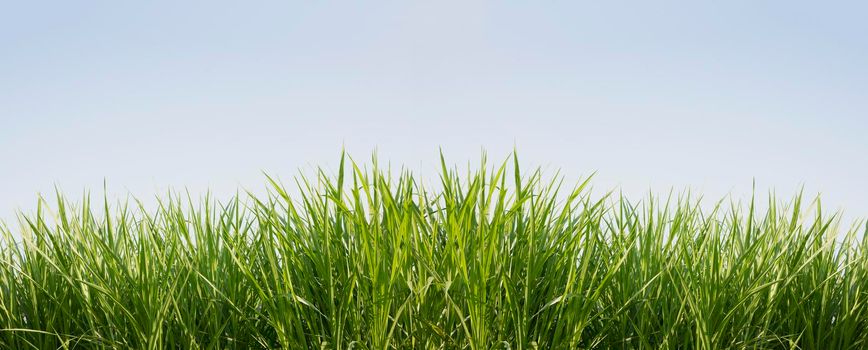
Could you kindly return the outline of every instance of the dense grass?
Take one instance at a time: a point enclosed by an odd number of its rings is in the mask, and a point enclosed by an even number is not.
[[[821,212],[818,201],[804,202],[799,195],[785,205],[772,198],[759,207],[751,200],[742,205],[701,206],[688,196],[630,201],[617,195],[591,196],[587,180],[574,187],[561,186],[562,180],[545,181],[539,171],[521,174],[517,161],[465,173],[443,168],[438,185],[428,189],[406,172],[394,176],[374,163],[362,168],[342,159],[339,173],[300,177],[292,192],[270,178],[270,195],[258,197],[246,194],[221,203],[172,197],[150,211],[137,202],[113,206],[81,200],[75,205],[61,197],[0,231],[0,347],[9,349],[102,348],[472,349],[685,348],[716,349],[868,349],[868,245],[861,225],[839,229],[837,217]]]

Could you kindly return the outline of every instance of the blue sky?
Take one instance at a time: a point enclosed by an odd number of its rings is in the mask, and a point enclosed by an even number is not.
[[[299,169],[318,164],[334,167],[342,145],[358,158],[366,158],[375,147],[381,159],[408,166],[433,178],[439,147],[457,164],[477,159],[482,148],[498,159],[517,147],[526,166],[539,165],[574,178],[597,171],[597,187],[621,187],[628,195],[691,188],[713,197],[749,194],[753,179],[762,192],[772,188],[787,196],[803,185],[809,194],[822,192],[826,205],[857,217],[868,217],[868,61],[868,4],[861,2],[739,1],[717,2],[363,2],[89,2],[24,1],[3,3],[0,17],[0,210],[7,219],[15,209],[33,210],[37,192],[50,193],[55,185],[72,194],[101,189],[104,178],[112,195],[150,196],[169,187],[229,194],[239,187],[262,188],[262,170],[288,179]]]

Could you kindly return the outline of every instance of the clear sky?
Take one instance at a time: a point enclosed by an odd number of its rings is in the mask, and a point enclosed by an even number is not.
[[[826,205],[857,217],[868,217],[868,7],[866,2],[803,1],[635,2],[610,1],[486,2],[270,2],[212,1],[12,1],[0,5],[0,211],[5,219],[16,209],[33,210],[37,193],[51,193],[55,185],[72,194],[101,189],[105,178],[113,195],[150,196],[169,187],[229,194],[239,187],[263,188],[262,170],[289,180],[299,169],[318,164],[334,168],[342,145],[357,158],[365,158],[377,147],[382,160],[411,167],[433,178],[440,146],[455,164],[477,159],[482,148],[498,160],[517,146],[525,165],[557,169],[573,179],[597,170],[597,188],[621,186],[628,195],[691,188],[713,197],[749,194],[753,179],[762,192],[772,188],[788,196],[803,184],[808,194],[822,192]]]

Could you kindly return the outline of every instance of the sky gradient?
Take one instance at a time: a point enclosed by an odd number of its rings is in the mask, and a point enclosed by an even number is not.
[[[597,188],[619,187],[632,196],[691,188],[713,200],[731,193],[739,198],[749,194],[754,179],[761,193],[773,188],[787,197],[803,185],[807,194],[822,193],[826,207],[845,209],[849,217],[868,218],[868,6],[865,2],[739,1],[713,3],[685,2],[376,2],[354,3],[192,1],[188,2],[61,2],[21,1],[2,4],[0,21],[0,218],[9,219],[15,210],[33,211],[37,193],[51,194],[55,185],[74,196],[89,188],[99,193],[105,180],[112,196],[150,197],[169,188],[230,194],[240,187],[256,190],[264,186],[262,171],[290,180],[298,169],[319,165],[335,168],[342,147],[363,160],[376,148],[382,161],[407,166],[433,179],[441,146],[449,161],[461,164],[478,159],[482,148],[499,160],[517,147],[525,165],[557,170],[574,179],[597,170]]]

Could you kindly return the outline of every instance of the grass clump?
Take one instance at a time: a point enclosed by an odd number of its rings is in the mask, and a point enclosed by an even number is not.
[[[406,171],[395,175],[373,163],[369,170],[343,158],[338,173],[299,177],[292,192],[271,178],[268,196],[240,195],[221,203],[207,197],[199,202],[174,196],[149,211],[139,201],[116,206],[84,200],[74,205],[59,194],[50,211],[43,203],[33,215],[23,216],[18,229],[0,228],[0,349],[217,348],[352,349],[674,349],[865,349],[868,345],[868,242],[861,226],[839,230],[837,215],[822,213],[818,201],[808,206],[799,195],[785,206],[772,197],[760,212],[755,204],[705,207],[687,196],[633,202],[612,194],[594,198],[586,180],[567,190],[559,179],[545,181],[539,170],[524,175],[514,157],[498,166],[460,174],[443,164],[438,185],[428,188]]]

